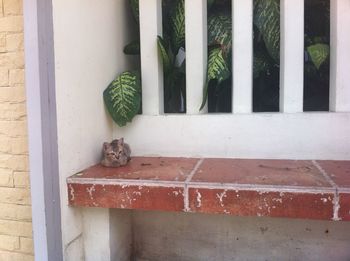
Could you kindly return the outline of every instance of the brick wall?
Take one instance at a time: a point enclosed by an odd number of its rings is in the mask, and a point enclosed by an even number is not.
[[[22,0],[0,0],[0,261],[29,261],[33,260],[33,248],[31,218],[30,195],[28,167],[28,157],[27,140],[24,73],[23,32]]]

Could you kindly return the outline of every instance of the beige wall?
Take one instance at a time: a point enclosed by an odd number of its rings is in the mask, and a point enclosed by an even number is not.
[[[28,165],[27,135],[24,78],[23,32],[22,0],[0,0],[0,261],[27,261],[34,260],[33,254],[30,197]]]

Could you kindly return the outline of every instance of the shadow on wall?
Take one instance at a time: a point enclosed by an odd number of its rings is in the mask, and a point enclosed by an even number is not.
[[[134,211],[133,216],[133,248],[134,260],[143,261],[173,261],[177,260],[190,261],[218,260],[222,261],[243,260],[350,260],[350,223],[344,222],[313,221],[289,219],[245,217],[236,217],[220,215],[213,215],[155,212]]]

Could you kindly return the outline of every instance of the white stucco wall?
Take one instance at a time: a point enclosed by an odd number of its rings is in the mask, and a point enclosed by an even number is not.
[[[103,142],[112,138],[112,124],[105,110],[102,97],[102,92],[117,74],[130,66],[122,53],[124,45],[132,38],[133,33],[128,25],[130,18],[126,9],[126,0],[53,0],[53,15],[54,33],[56,90],[59,160],[62,225],[64,260],[74,261],[85,260],[87,254],[83,246],[90,241],[84,239],[84,228],[89,227],[89,218],[95,219],[102,224],[104,219],[109,220],[109,212],[97,214],[88,210],[84,211],[84,218],[81,210],[67,207],[67,201],[66,178],[90,165],[97,163],[100,159],[101,147]],[[107,240],[103,237],[97,237],[96,242],[100,238]]]

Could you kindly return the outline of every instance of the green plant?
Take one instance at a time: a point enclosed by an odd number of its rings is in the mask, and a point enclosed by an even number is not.
[[[254,17],[253,21],[254,37],[254,61],[253,65],[254,99],[254,111],[278,111],[279,95],[280,29],[280,0],[254,0]],[[209,111],[230,111],[231,103],[232,61],[232,29],[231,0],[208,0],[208,57],[206,82],[203,88],[201,110],[209,99]],[[185,73],[186,69],[185,50],[185,23],[184,0],[163,0],[163,35],[157,37],[158,48],[162,59],[164,71],[164,100],[165,112],[185,112],[186,94]],[[310,0],[305,2],[306,6],[305,25],[305,93],[307,98],[309,90],[313,94],[318,85],[326,86],[329,75],[329,28],[329,0]],[[141,102],[141,84],[139,72],[126,72],[117,77],[104,92],[104,98],[106,106],[112,117],[119,126],[123,126],[133,118],[139,111]],[[140,42],[137,38],[124,48],[124,53],[130,55],[140,55]],[[139,24],[138,0],[128,0],[136,23]],[[312,105],[311,109],[316,107]]]
[[[140,110],[141,104],[141,79],[139,70],[133,71],[126,71],[116,77],[103,92],[103,97],[106,108],[113,120],[121,127],[125,126],[129,122],[130,122]],[[127,55],[140,55],[140,43],[139,38],[124,46],[124,53]],[[133,16],[138,27],[139,25],[139,0],[129,0],[129,2]]]
[[[185,73],[186,69],[185,52],[185,23],[184,0],[168,1],[170,0],[163,0],[163,36],[158,36],[157,41],[159,52],[162,58],[164,74],[164,111],[168,113],[180,113],[185,112],[186,102],[186,92]]]
[[[254,103],[254,111],[279,111],[279,72],[280,20],[280,0],[254,0]],[[308,110],[317,110],[321,108],[326,109],[323,104],[327,104],[328,87],[329,77],[329,0],[309,0],[305,2],[305,56],[304,91],[304,108]]]
[[[111,116],[116,123],[120,126],[124,126],[131,121],[133,117],[137,114],[140,108],[141,100],[141,90],[140,77],[138,72],[126,71],[117,77],[108,87],[104,92],[103,95],[106,106]]]

